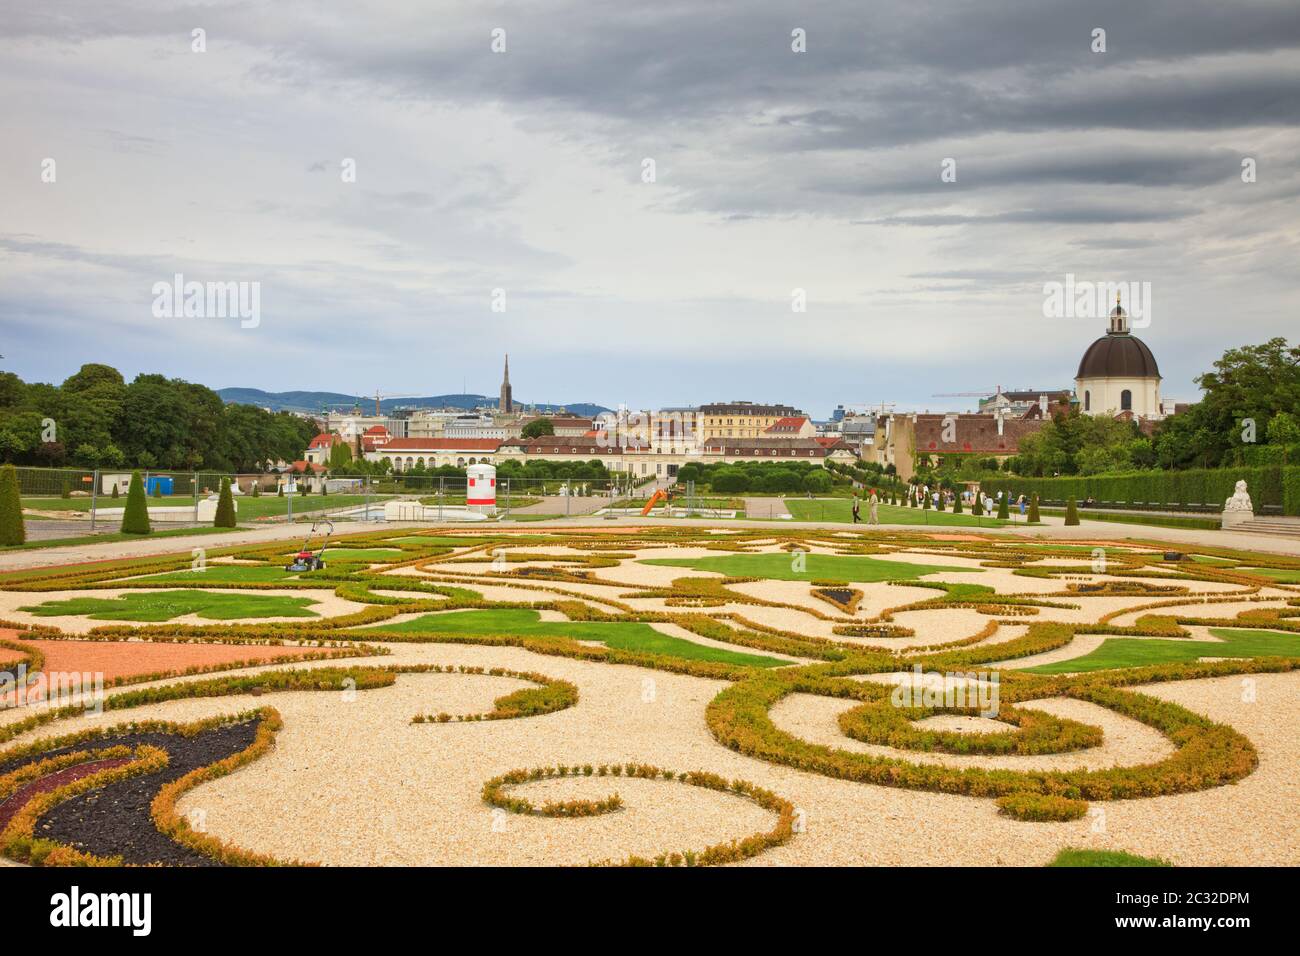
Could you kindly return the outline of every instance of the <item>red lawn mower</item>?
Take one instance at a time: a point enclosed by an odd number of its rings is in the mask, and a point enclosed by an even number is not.
[[[306,572],[324,569],[323,555],[328,541],[333,532],[334,527],[332,522],[323,520],[313,522],[300,550],[290,564],[286,565],[285,570],[289,572]],[[313,537],[317,534],[318,528],[323,530],[324,536],[317,550],[313,552],[309,546]]]

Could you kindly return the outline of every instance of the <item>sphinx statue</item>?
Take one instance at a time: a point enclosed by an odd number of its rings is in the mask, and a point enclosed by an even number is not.
[[[1238,480],[1235,485],[1234,494],[1225,501],[1221,526],[1225,528],[1248,520],[1253,517],[1253,505],[1247,489],[1247,484],[1245,480]]]

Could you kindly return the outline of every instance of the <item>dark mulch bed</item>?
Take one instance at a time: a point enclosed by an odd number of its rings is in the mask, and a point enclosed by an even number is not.
[[[820,588],[817,593],[840,605],[847,606],[852,600],[855,594],[854,590],[846,588]]]
[[[37,821],[34,835],[58,841],[82,851],[105,857],[121,856],[126,863],[201,866],[217,865],[214,861],[178,844],[157,830],[150,815],[150,805],[162,786],[200,767],[215,763],[247,748],[255,737],[257,720],[213,728],[194,737],[154,732],[116,735],[0,765],[1,773],[26,763],[90,747],[149,744],[167,751],[170,765],[156,773],[137,777],[90,791],[59,804]]]

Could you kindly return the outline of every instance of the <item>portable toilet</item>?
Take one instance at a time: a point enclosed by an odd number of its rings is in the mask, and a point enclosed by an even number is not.
[[[486,464],[474,464],[466,468],[467,478],[466,501],[469,510],[490,515],[496,513],[496,470],[494,466]]]

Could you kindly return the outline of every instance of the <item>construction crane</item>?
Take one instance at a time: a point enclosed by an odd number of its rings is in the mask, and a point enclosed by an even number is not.
[[[382,393],[377,389],[374,396],[375,400],[375,413],[376,417],[382,416],[381,405],[382,399],[387,398],[392,399],[396,398],[419,397],[417,393]]]

